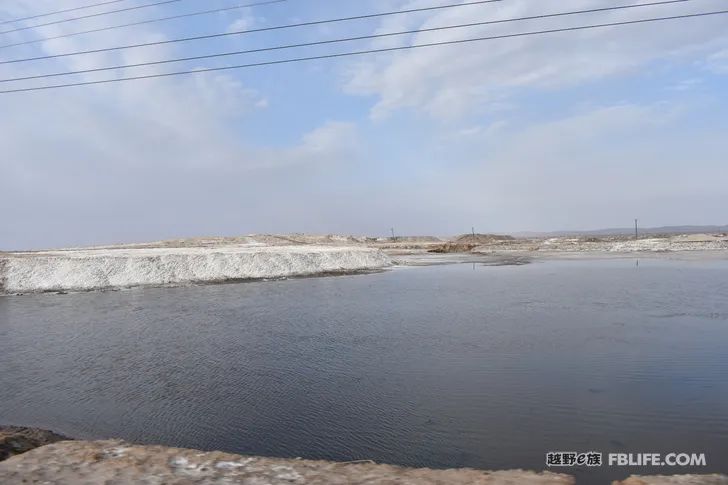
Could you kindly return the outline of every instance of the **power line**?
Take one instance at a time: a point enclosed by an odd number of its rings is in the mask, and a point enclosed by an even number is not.
[[[74,52],[72,53],[43,56],[32,58],[0,62],[0,64],[12,62],[22,62],[77,55],[104,52],[125,49],[159,45],[224,37],[228,36],[285,29],[297,27],[312,26],[336,22],[367,19],[395,15],[467,6],[501,2],[505,0],[480,0],[468,2],[421,8],[415,8],[411,9],[333,19],[298,23],[276,26],[220,33],[152,42]],[[0,49],[29,44],[89,33],[104,31],[124,26],[114,26],[103,28],[66,34],[47,38],[2,45],[0,45]]]
[[[30,26],[26,26],[4,31],[0,31],[0,34],[5,34],[32,29],[80,20],[97,17],[118,13],[146,8],[183,1],[184,0],[164,0],[153,3],[113,10],[103,12],[65,19]]]
[[[102,2],[84,6],[82,6],[40,14],[19,18],[11,20],[0,21],[0,25],[30,20],[49,16],[92,8],[94,7],[123,2],[128,0],[110,0],[108,1]]]
[[[184,18],[222,12],[249,7],[280,3],[288,0],[270,0],[255,3],[238,5],[221,8],[163,17],[104,27],[82,31],[74,32],[55,36],[8,44],[0,45],[0,49],[42,42],[85,34],[107,31],[134,26]],[[65,55],[58,55],[56,56],[50,56],[28,59],[33,60],[56,57],[62,57]],[[40,27],[42,25],[38,25],[26,28]],[[102,49],[101,51],[114,49]],[[181,0],[170,0],[173,1],[183,1]]]
[[[399,51],[419,48],[460,44],[491,40],[576,31],[599,28],[629,25],[671,20],[702,17],[714,15],[728,14],[728,10],[717,11],[653,18],[562,28],[474,38],[411,45],[387,48],[365,50],[324,55],[277,60],[230,66],[204,68],[192,70],[109,79],[43,86],[0,91],[0,94],[4,94],[45,90],[81,86],[93,85],[137,80],[168,77],[190,74],[249,68],[324,59],[328,59],[369,54]]]
[[[175,15],[110,26],[70,33],[44,38],[4,45],[0,46],[0,48],[4,48],[41,42],[84,34],[100,32],[140,25],[210,14],[250,7],[284,2],[288,0],[270,0],[255,3],[238,5],[208,10]],[[113,13],[165,4],[175,2],[184,1],[182,0],[168,0],[157,3],[102,13],[96,15],[92,15],[43,24],[25,27],[7,31],[0,32],[1,34],[36,28],[59,23]]]
[[[92,68],[82,70],[36,75],[5,79],[0,79],[0,83],[82,74],[128,68],[132,68],[180,62],[247,54],[338,43],[412,34],[447,30],[528,20],[540,19],[582,14],[635,8],[683,2],[690,0],[664,0],[655,2],[581,10],[495,20],[410,30],[319,41],[305,43],[291,44],[229,52],[194,56],[106,67]]]

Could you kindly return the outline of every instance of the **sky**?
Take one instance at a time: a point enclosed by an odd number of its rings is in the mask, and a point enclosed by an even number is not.
[[[0,250],[35,249],[202,236],[300,232],[388,235],[391,227],[399,234],[453,235],[458,233],[569,230],[630,226],[637,217],[641,225],[728,224],[728,14],[663,22],[540,35],[145,80],[0,95]],[[152,0],[127,0],[110,5],[0,26],[0,61],[231,31],[462,2],[455,0],[293,0],[10,47],[4,45],[142,20],[241,4],[246,0],[182,0],[164,5],[12,32],[6,30],[148,3]],[[504,0],[497,2],[364,20],[334,23],[29,62],[0,65],[0,79],[323,40],[645,2],[596,0]],[[725,9],[726,0],[693,0],[676,4],[489,25],[52,78],[0,83],[0,90],[240,64]],[[0,2],[0,22],[93,3],[98,0],[9,0]]]

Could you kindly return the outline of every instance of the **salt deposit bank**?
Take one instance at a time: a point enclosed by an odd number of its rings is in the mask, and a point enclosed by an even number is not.
[[[390,258],[377,249],[357,247],[340,247],[305,245],[297,246],[242,246],[156,248],[93,248],[30,252],[0,253],[0,294],[64,291],[83,291],[141,286],[158,286],[251,279],[278,278],[333,273],[345,273],[383,268],[392,264]]]

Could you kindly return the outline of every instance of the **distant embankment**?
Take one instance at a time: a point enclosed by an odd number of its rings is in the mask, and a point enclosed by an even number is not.
[[[79,291],[147,286],[158,286],[254,279],[278,278],[333,273],[343,273],[382,268],[391,265],[391,260],[379,250],[359,247],[287,246],[243,246],[218,246],[217,247],[78,249],[0,254],[0,293],[11,294],[36,292]]]
[[[684,225],[680,226],[642,227],[638,227],[638,234],[645,235],[663,235],[686,234],[711,234],[728,233],[728,225]],[[518,237],[540,237],[545,238],[549,237],[586,236],[629,236],[634,234],[634,226],[628,227],[587,230],[558,231],[546,232],[535,232],[529,231],[514,233]]]

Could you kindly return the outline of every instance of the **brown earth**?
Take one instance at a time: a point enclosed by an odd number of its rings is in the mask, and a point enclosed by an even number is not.
[[[322,461],[252,457],[219,452],[208,452],[159,446],[141,446],[113,440],[109,441],[66,441],[48,445],[9,459],[0,463],[0,483],[7,484],[126,484],[149,483],[170,485],[195,484],[247,484],[252,485],[307,484],[311,485],[336,484],[390,484],[413,485],[443,484],[502,485],[512,484],[533,485],[574,485],[572,476],[547,472],[539,473],[519,470],[490,472],[470,469],[437,470],[408,468],[378,464],[368,461],[342,463]]]
[[[210,452],[161,446],[141,446],[118,440],[94,441],[73,441],[52,432],[30,428],[12,427],[0,427],[0,450],[11,456],[0,464],[0,481],[3,485],[24,484],[76,484],[80,485],[133,484],[139,483],[180,485],[195,484],[229,484],[236,483],[253,485],[306,484],[313,485],[334,484],[377,484],[424,485],[433,484],[516,485],[572,485],[576,483],[572,476],[548,471],[536,472],[519,470],[495,471],[464,469],[437,470],[424,468],[417,469],[375,463],[369,460],[360,460],[352,462],[336,462],[244,456],[216,451]],[[714,475],[633,476],[623,481],[615,481],[612,485],[728,485],[728,476]]]
[[[38,447],[48,444],[70,439],[61,435],[49,431],[32,428],[9,426],[0,426],[0,462],[13,456],[24,453]]]
[[[621,481],[614,481],[612,485],[728,485],[728,477],[724,475],[712,474],[704,475],[682,475],[666,476],[662,475],[652,476],[632,476],[625,480]]]

